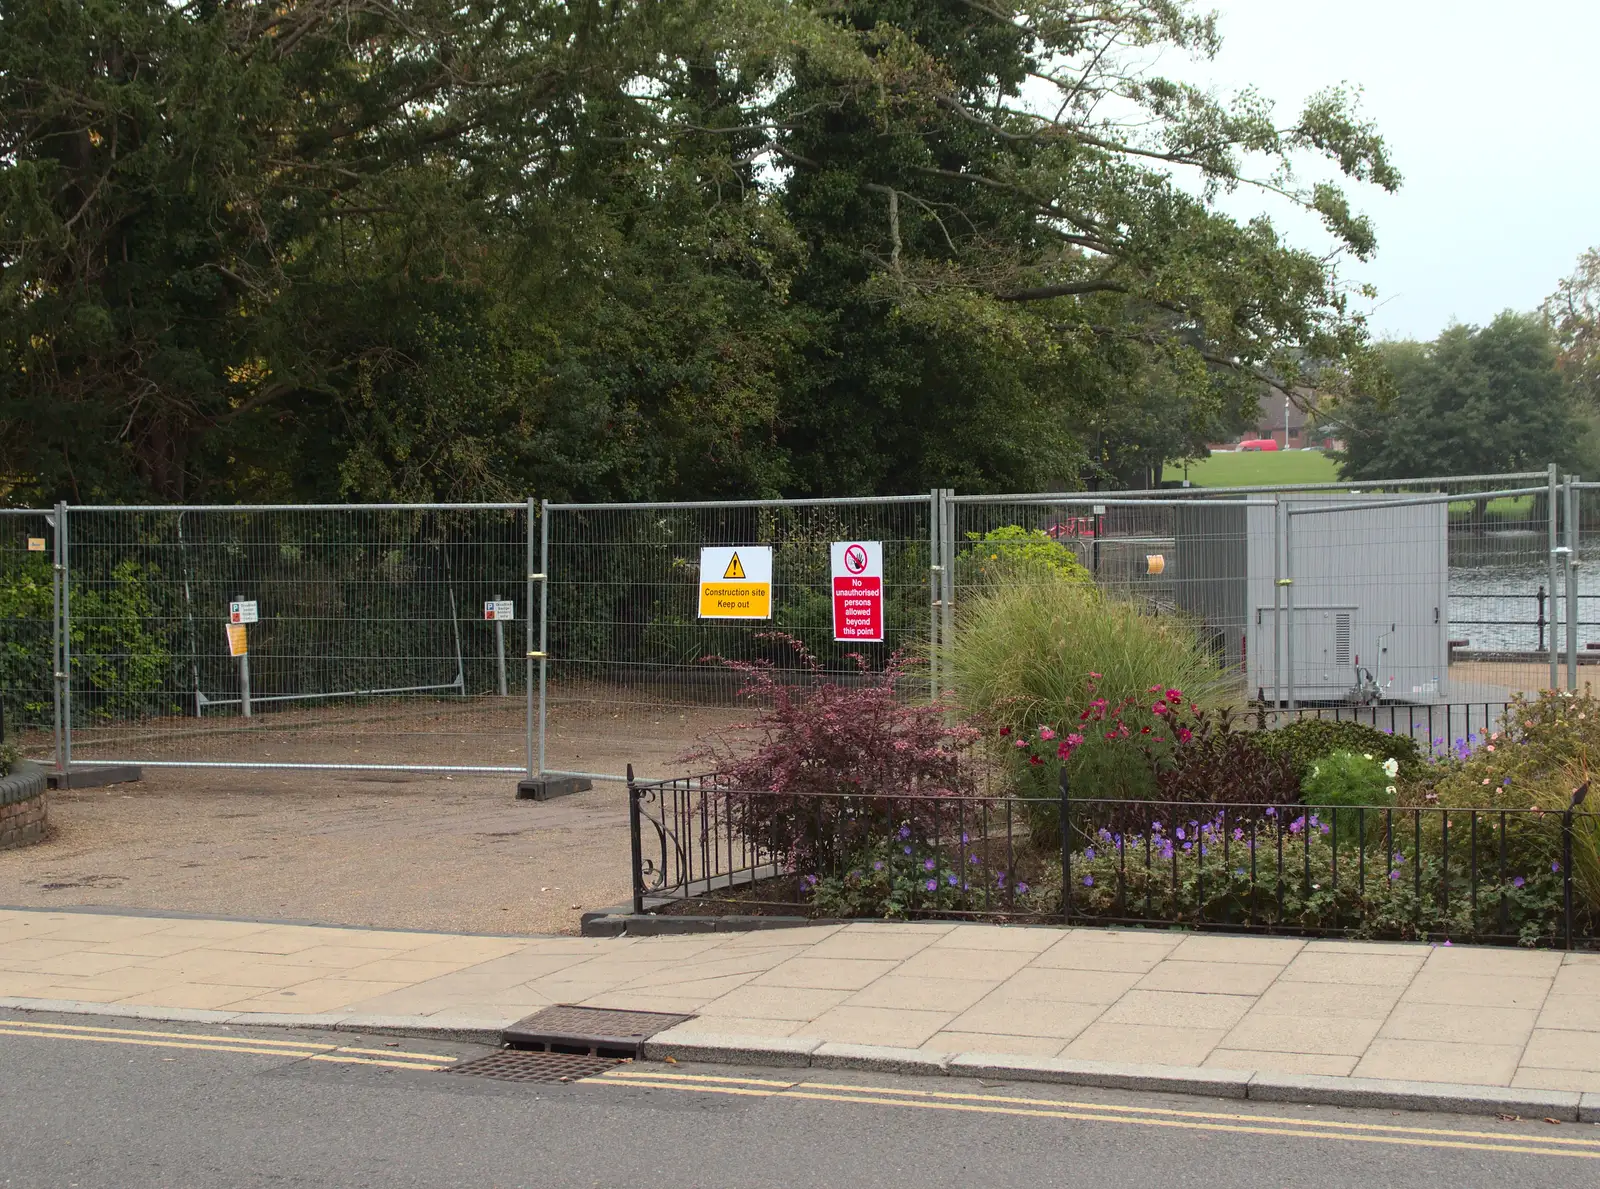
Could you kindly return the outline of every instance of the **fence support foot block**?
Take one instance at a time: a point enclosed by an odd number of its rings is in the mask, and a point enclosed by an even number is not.
[[[89,767],[71,768],[64,771],[47,771],[47,785],[53,789],[86,788],[142,781],[142,771],[137,765],[105,765]]]
[[[517,799],[544,801],[558,797],[592,789],[592,780],[582,777],[567,777],[547,776],[520,780],[517,787]]]

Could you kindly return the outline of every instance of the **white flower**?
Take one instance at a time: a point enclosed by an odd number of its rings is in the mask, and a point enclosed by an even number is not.
[[[1364,753],[1364,758],[1370,761],[1374,759],[1374,756],[1370,753]]]
[[[1392,780],[1397,776],[1398,770],[1398,762],[1393,757],[1385,760],[1382,766],[1385,775]]]
[[[1397,790],[1396,786],[1391,784],[1386,787],[1386,793],[1392,797],[1397,795]]]

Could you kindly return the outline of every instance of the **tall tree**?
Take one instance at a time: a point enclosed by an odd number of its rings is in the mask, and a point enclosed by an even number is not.
[[[1352,479],[1483,473],[1537,469],[1551,462],[1573,466],[1581,456],[1583,435],[1567,388],[1557,368],[1557,353],[1543,318],[1506,311],[1485,327],[1451,326],[1432,343],[1395,342],[1380,348],[1392,390],[1383,394],[1346,396],[1325,415],[1328,428],[1344,440],[1344,450],[1336,455],[1342,477]]]
[[[1571,385],[1574,395],[1593,413],[1600,414],[1600,246],[1582,253],[1573,273],[1562,281],[1543,307],[1557,344],[1558,366]]]
[[[1344,253],[1370,254],[1372,231],[1333,184],[1295,182],[1295,159],[1320,154],[1342,175],[1390,189],[1399,183],[1381,140],[1340,92],[1320,95],[1287,122],[1251,94],[1232,104],[1143,70],[1156,48],[1214,53],[1215,21],[1178,0],[222,0],[0,0],[0,476],[17,498],[257,498],[539,494],[631,497],[1060,486],[1112,481],[1253,399],[1260,382],[1294,385],[1307,358],[1348,373],[1365,343],[1328,258],[1285,244],[1265,219],[1239,225],[1214,205],[1220,190],[1253,183],[1320,214]]]

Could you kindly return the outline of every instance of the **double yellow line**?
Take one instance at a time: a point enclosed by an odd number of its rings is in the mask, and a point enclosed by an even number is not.
[[[791,1098],[976,1114],[1108,1123],[1171,1129],[1332,1140],[1401,1146],[1594,1159],[1600,1159],[1600,1140],[1550,1135],[1524,1138],[1499,1132],[1340,1121],[1242,1113],[1132,1106],[1042,1098],[805,1081],[791,1081],[658,1072],[637,1067],[622,1067],[578,1084],[593,1085],[622,1083],[667,1090],[753,1097]]]
[[[0,1036],[19,1036],[92,1042],[172,1049],[254,1054],[303,1059],[311,1061],[415,1070],[439,1070],[455,1063],[456,1058],[444,1055],[336,1045],[304,1041],[266,1040],[250,1037],[232,1037],[139,1029],[111,1028],[17,1020],[0,1020]]]

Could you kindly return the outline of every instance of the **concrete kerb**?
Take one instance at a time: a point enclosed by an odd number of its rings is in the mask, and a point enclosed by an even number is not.
[[[669,1030],[644,1044],[642,1059],[781,1068],[809,1068],[1050,1083],[1132,1091],[1150,1091],[1257,1101],[1477,1115],[1510,1113],[1600,1124],[1600,1091],[1550,1091],[1491,1086],[1103,1062],[985,1053],[944,1054],[896,1047],[831,1043],[815,1037],[774,1037],[697,1033],[674,1036]],[[239,1027],[289,1027],[441,1039],[498,1045],[501,1030],[513,1019],[437,1019],[433,1017],[326,1013],[301,1015],[166,1008],[78,1001],[0,997],[0,1009]]]

